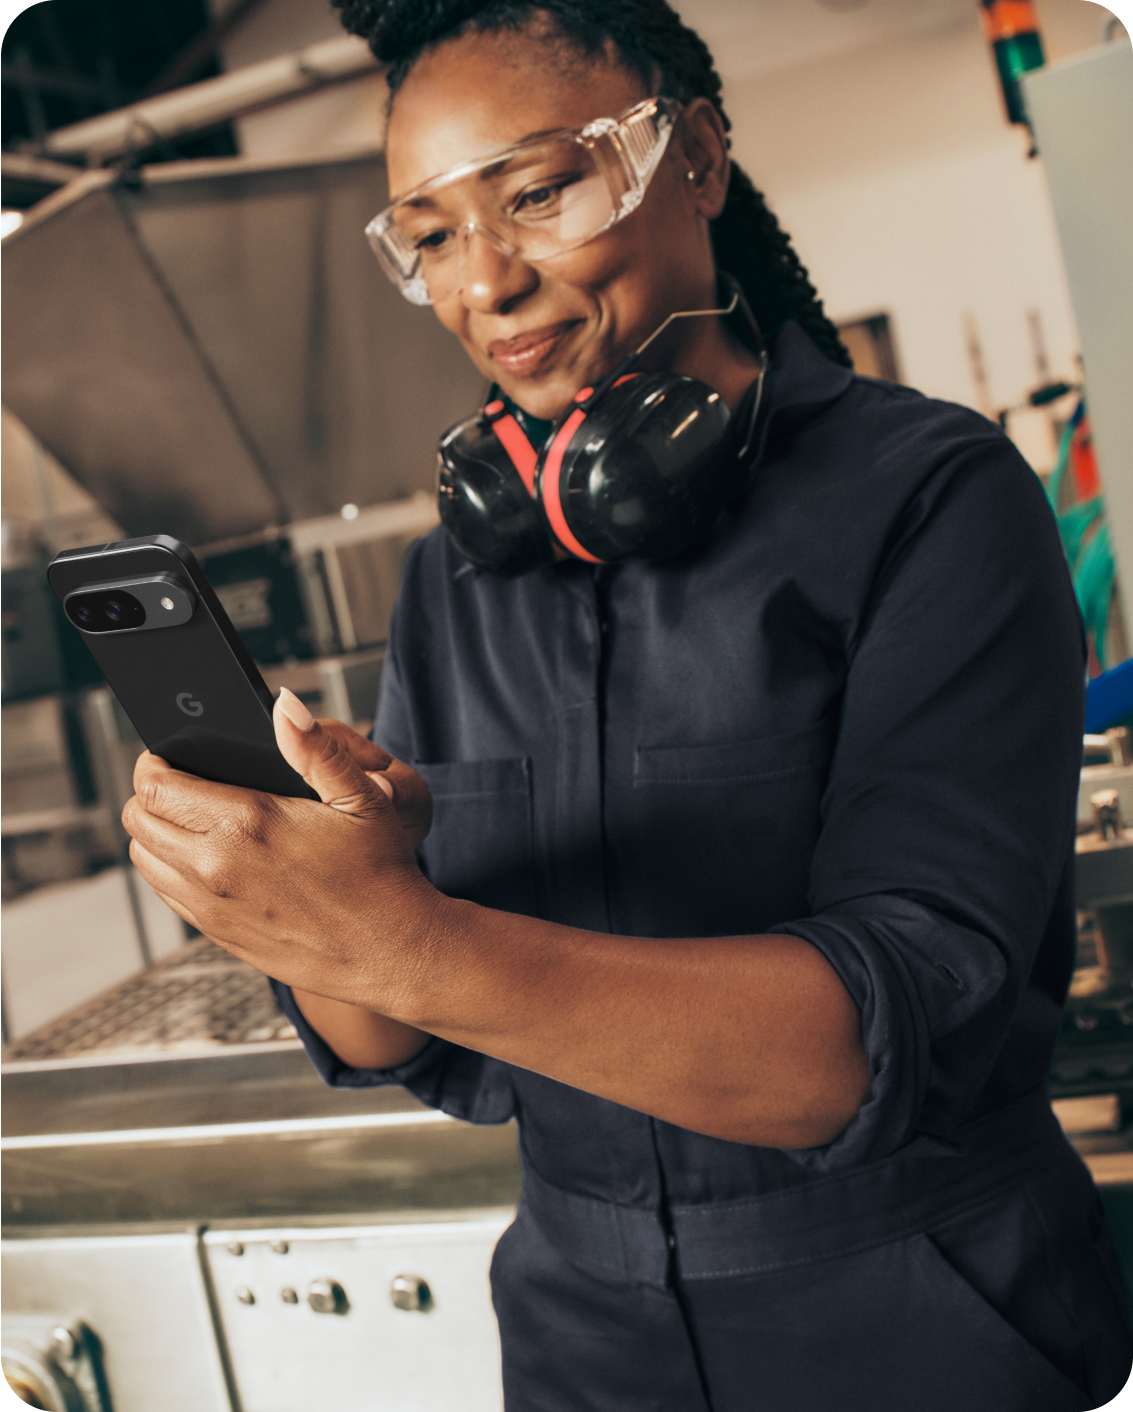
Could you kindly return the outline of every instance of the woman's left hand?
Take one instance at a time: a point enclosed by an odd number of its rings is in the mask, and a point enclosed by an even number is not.
[[[316,721],[289,692],[276,703],[274,718],[277,741],[286,759],[317,792],[321,801],[290,799],[211,782],[180,772],[149,752],[140,757],[133,776],[136,793],[122,811],[134,864],[167,904],[207,936],[266,973],[306,991],[381,1007],[385,991],[396,988],[397,961],[426,929],[438,896],[417,868],[411,849],[428,833],[432,799],[420,775],[338,721]]]

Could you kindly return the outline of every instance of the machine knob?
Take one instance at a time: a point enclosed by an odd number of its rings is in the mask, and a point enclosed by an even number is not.
[[[1103,840],[1113,840],[1121,838],[1123,830],[1123,823],[1120,806],[1120,798],[1117,790],[1105,789],[1090,795],[1090,803],[1093,810],[1098,831]]]
[[[345,1313],[348,1307],[347,1297],[342,1287],[337,1281],[330,1279],[316,1279],[309,1285],[307,1296],[307,1302],[314,1312],[328,1314]]]
[[[253,1292],[246,1286],[240,1286],[236,1288],[235,1293],[237,1300],[244,1305],[251,1305],[255,1303],[255,1297]]]
[[[406,1311],[425,1311],[429,1306],[432,1299],[431,1292],[428,1285],[424,1279],[415,1275],[397,1275],[391,1283],[390,1290],[391,1301],[396,1308]]]
[[[82,1338],[80,1330],[74,1326],[60,1325],[53,1329],[51,1335],[52,1352],[65,1364],[75,1360],[81,1351],[82,1343]]]

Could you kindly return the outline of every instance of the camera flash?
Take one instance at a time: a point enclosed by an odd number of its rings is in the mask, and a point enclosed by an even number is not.
[[[172,611],[175,606],[174,601],[168,597],[162,597],[160,601],[161,605],[164,609]]]

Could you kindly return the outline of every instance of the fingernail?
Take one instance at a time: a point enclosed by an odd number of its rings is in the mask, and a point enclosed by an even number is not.
[[[375,772],[372,777],[379,788],[392,800],[394,794],[392,783],[380,773]]]
[[[313,729],[316,723],[310,712],[298,697],[287,688],[283,686],[277,699],[277,706],[292,724],[302,731],[307,732]]]

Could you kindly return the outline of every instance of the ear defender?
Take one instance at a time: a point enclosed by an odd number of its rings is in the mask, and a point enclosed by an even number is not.
[[[511,577],[553,563],[557,554],[596,564],[663,560],[679,554],[705,538],[742,483],[746,455],[754,437],[768,361],[766,344],[735,280],[724,276],[734,295],[728,308],[675,313],[596,387],[580,390],[571,409],[555,426],[541,450],[535,448],[502,399],[491,400],[480,413],[452,427],[440,441],[438,497],[441,520],[456,547],[477,566]],[[760,364],[756,394],[743,443],[729,452],[723,450],[730,414],[719,394],[701,381],[671,373],[641,373],[634,368],[642,351],[676,318],[730,313],[738,307],[746,320]]]
[[[719,394],[702,382],[676,375],[630,373],[604,389],[585,389],[576,396],[577,407],[559,423],[539,457],[536,491],[553,536],[572,557],[595,563],[666,559],[684,551],[706,535],[719,514],[738,489],[742,466],[738,457],[718,455],[730,415]]]
[[[456,547],[475,565],[506,576],[516,576],[555,562],[555,556],[547,526],[536,497],[537,452],[514,416],[508,413],[503,400],[490,401],[478,414],[455,425],[443,436],[438,449],[438,505],[442,523]]]

